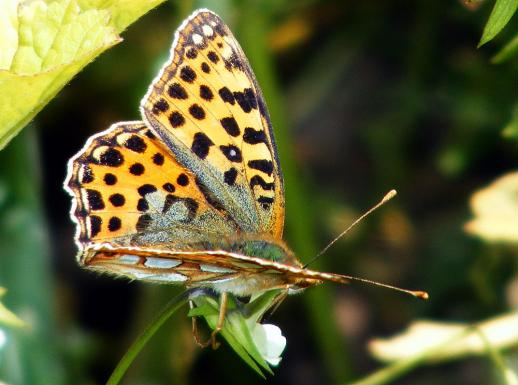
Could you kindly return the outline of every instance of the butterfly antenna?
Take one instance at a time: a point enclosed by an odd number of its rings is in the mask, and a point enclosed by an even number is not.
[[[425,300],[429,299],[429,295],[427,292],[423,291],[411,290],[405,289],[387,284],[386,284],[371,280],[352,276],[342,275],[347,280],[360,282],[385,288],[408,294],[416,298]]]
[[[367,216],[391,199],[397,194],[396,190],[392,189],[374,206],[358,218],[341,233],[335,238],[326,246],[314,257],[307,263],[305,264],[303,268],[306,268],[320,257],[332,246],[341,238],[346,234]]]

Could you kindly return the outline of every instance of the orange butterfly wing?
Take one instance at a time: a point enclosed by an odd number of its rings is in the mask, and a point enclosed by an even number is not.
[[[229,29],[218,16],[207,10],[199,10],[186,20],[176,32],[170,59],[159,73],[142,102],[141,109],[145,120],[174,153],[179,161],[196,174],[246,233],[269,233],[279,240],[282,236],[284,220],[284,201],[283,182],[269,117],[261,91],[244,53]]]

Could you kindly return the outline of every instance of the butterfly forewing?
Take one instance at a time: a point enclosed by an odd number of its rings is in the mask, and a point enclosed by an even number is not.
[[[263,98],[252,71],[238,43],[228,28],[216,14],[206,10],[196,12],[182,24],[175,36],[170,59],[159,73],[142,102],[142,112],[145,119],[157,134],[177,157],[178,161],[194,172],[203,186],[211,192],[217,204],[224,206],[228,213],[245,233],[269,233],[280,239],[282,235],[284,216],[283,184],[270,122]]]

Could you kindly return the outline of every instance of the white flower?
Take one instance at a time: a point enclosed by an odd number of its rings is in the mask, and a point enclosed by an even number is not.
[[[286,345],[286,339],[282,334],[281,329],[275,325],[271,324],[261,324],[257,323],[252,331],[252,337],[257,348],[264,359],[266,361],[273,366],[277,366],[280,362],[282,358],[281,355]]]

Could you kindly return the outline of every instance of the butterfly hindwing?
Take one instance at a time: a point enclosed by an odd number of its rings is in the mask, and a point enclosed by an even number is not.
[[[176,33],[170,60],[165,65],[151,86],[141,105],[142,114],[151,127],[175,155],[179,162],[196,174],[204,188],[212,193],[218,205],[222,205],[244,233],[269,233],[279,239],[282,235],[284,211],[283,181],[277,157],[271,124],[262,94],[247,60],[240,46],[228,28],[218,16],[208,10],[199,10],[184,22]]]
[[[70,160],[68,175],[65,185],[70,194],[75,198],[71,213],[78,226],[76,241],[82,251],[89,244],[108,242],[115,245],[165,245],[178,249],[188,249],[199,243],[204,243],[209,239],[235,232],[238,227],[228,218],[223,210],[216,210],[198,186],[192,172],[177,162],[174,156],[142,122],[122,122],[114,125],[107,130],[91,138],[77,155]]]
[[[90,250],[92,257],[90,261],[91,267],[137,279],[158,282],[181,282],[190,287],[202,287],[207,286],[221,292],[231,287],[234,294],[246,296],[265,289],[262,285],[267,281],[267,289],[285,289],[295,284],[301,288],[317,284],[323,281],[332,281],[340,283],[348,283],[348,277],[336,274],[313,271],[295,265],[280,263],[261,258],[253,257],[222,250],[192,251],[179,251],[148,247],[130,247],[99,243]],[[248,281],[247,285],[242,283]]]

